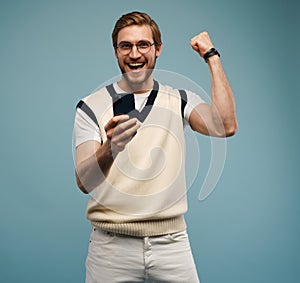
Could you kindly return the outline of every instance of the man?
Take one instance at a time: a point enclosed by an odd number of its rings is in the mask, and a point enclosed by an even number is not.
[[[87,209],[87,217],[93,225],[86,265],[86,282],[170,282],[191,283],[199,281],[189,243],[184,216],[187,209],[185,189],[184,158],[184,125],[188,123],[192,129],[202,134],[220,137],[232,136],[237,129],[234,97],[222,67],[219,55],[206,32],[201,33],[190,40],[191,47],[205,60],[210,69],[212,84],[212,105],[205,104],[199,96],[189,91],[177,90],[161,84],[153,79],[153,70],[162,50],[161,34],[157,25],[146,13],[134,12],[122,16],[116,23],[112,35],[114,50],[122,75],[120,80],[99,90],[83,99],[78,103],[75,121],[76,155],[76,177],[79,188],[85,193],[92,193]]]

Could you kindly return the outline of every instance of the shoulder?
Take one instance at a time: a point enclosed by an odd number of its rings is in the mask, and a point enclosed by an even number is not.
[[[102,88],[96,90],[90,94],[84,97],[77,103],[76,108],[77,109],[79,108],[86,112],[86,110],[90,112],[94,112],[97,117],[99,114],[99,112],[102,113],[106,111],[112,106],[112,99],[106,87],[102,87]]]
[[[86,96],[80,100],[77,104],[76,108],[76,112],[82,111],[83,112],[96,124],[100,126],[105,124],[113,115],[112,104],[112,98],[109,93],[105,86],[99,89]]]
[[[162,84],[163,83],[159,83],[159,91],[165,93],[173,94],[177,95],[179,94],[179,90],[175,88],[171,87],[173,86]]]
[[[97,89],[88,95],[82,98],[78,103],[79,104],[83,102],[87,103],[88,104],[95,102],[96,102],[103,99],[104,97],[108,96],[110,97],[106,88],[107,87],[103,87],[99,89]]]

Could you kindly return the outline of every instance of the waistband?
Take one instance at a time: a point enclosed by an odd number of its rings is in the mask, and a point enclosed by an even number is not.
[[[113,232],[113,233],[127,235],[137,237],[157,236],[161,235],[170,234],[182,231],[186,229],[186,225],[183,214],[177,217],[164,219],[155,220],[151,220],[131,222],[120,223],[99,221],[91,221],[91,223],[94,227],[98,227],[104,231]]]

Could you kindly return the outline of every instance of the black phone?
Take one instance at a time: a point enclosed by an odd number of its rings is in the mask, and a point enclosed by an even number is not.
[[[114,98],[113,106],[114,116],[125,114],[131,115],[130,114],[131,112],[135,110],[134,94],[126,94],[124,95],[118,95],[118,96],[115,100]]]

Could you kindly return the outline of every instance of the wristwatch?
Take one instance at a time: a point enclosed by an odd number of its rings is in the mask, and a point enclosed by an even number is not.
[[[212,56],[217,55],[220,57],[220,53],[214,48],[212,48],[209,50],[204,54],[203,58],[207,64],[207,61],[208,63],[207,59]]]

